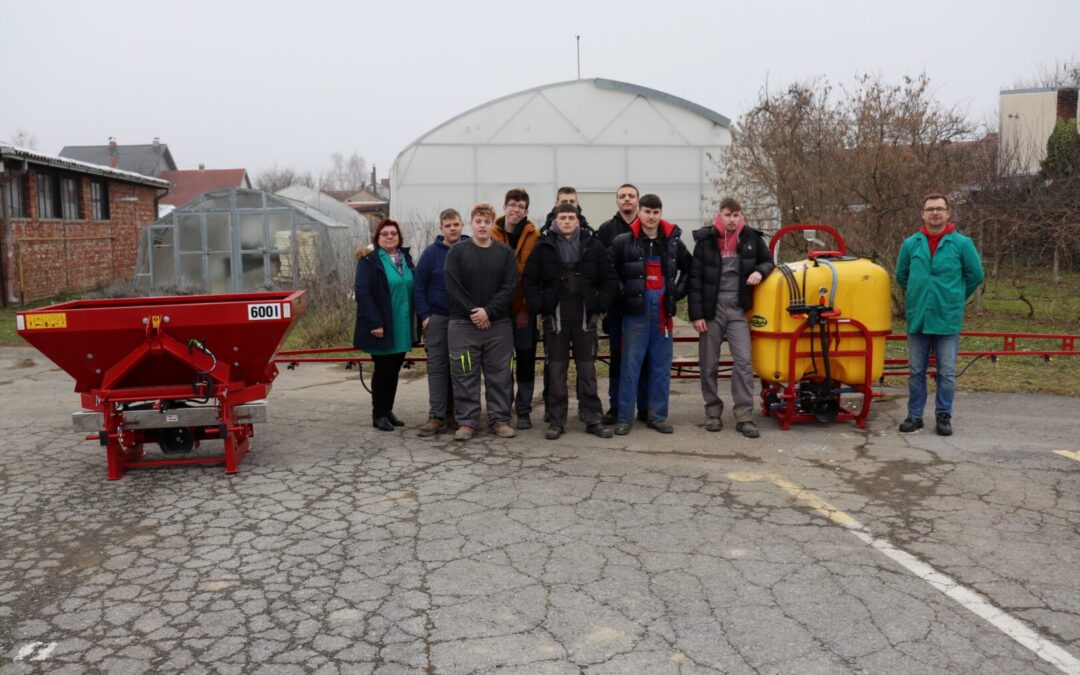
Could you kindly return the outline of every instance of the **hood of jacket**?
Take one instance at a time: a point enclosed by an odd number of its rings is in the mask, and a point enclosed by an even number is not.
[[[660,229],[663,231],[665,238],[671,238],[674,232],[681,234],[681,229],[675,224],[662,219],[660,222]],[[635,219],[635,221],[629,225],[634,238],[640,238],[642,228],[640,219]]]
[[[441,235],[437,235],[433,243],[438,245],[449,250],[450,246],[444,243],[444,235],[439,234]],[[469,240],[470,238],[468,235],[462,234],[458,243]]]
[[[557,238],[562,236],[555,226],[545,231],[539,238],[537,244],[540,245],[555,246]],[[580,243],[583,249],[596,235],[595,231],[581,227],[579,230],[581,234]]]
[[[552,228],[556,215],[557,206],[551,209],[545,218],[545,221],[542,229],[546,232]],[[581,209],[580,205],[577,205],[577,211],[581,229],[593,231]]]
[[[373,244],[368,244],[357,249],[356,254],[357,260],[363,260],[377,251]],[[401,247],[400,250],[403,256],[411,261],[411,247]],[[371,259],[378,259],[378,256],[375,256]]]
[[[718,231],[714,225],[707,225],[693,231],[693,238],[695,242],[718,239]],[[740,239],[750,233],[755,233],[764,237],[764,233],[760,230],[751,227],[747,225],[743,229]]]

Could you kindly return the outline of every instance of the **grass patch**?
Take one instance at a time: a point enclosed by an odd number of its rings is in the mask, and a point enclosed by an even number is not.
[[[1003,273],[996,279],[987,279],[979,310],[969,304],[963,330],[967,332],[1002,332],[1080,335],[1080,273],[1064,274],[1059,282],[1055,282],[1049,270],[1025,270]],[[1080,355],[1054,357],[1047,363],[1040,357],[1007,356],[998,358],[996,364],[988,358],[959,357],[957,388],[962,390],[1037,393],[1080,396]],[[965,337],[961,340],[960,351],[1004,350],[1003,339]],[[1016,347],[1020,351],[1061,349],[1061,340],[1018,339]],[[891,342],[888,357],[906,358],[906,345],[902,342]],[[906,386],[906,378],[887,378],[885,382],[891,386]],[[906,322],[900,320],[894,324],[894,333],[906,333]]]

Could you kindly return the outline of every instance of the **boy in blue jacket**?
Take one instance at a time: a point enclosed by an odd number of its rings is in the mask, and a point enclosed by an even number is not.
[[[439,214],[441,234],[423,251],[416,268],[413,292],[415,309],[424,329],[424,341],[427,354],[427,376],[429,392],[429,419],[418,429],[418,437],[429,437],[454,428],[452,383],[450,377],[448,347],[449,301],[444,278],[444,265],[451,247],[468,237],[462,235],[463,227],[461,216],[457,210],[448,207]]]

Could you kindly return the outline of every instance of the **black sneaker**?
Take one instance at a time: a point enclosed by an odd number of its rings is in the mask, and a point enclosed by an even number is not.
[[[624,436],[629,434],[633,425],[629,422],[619,422],[614,426],[613,433],[616,435]]]
[[[922,419],[908,416],[900,425],[899,428],[900,433],[912,433],[920,430],[924,427]]]
[[[951,424],[951,414],[947,413],[938,413],[936,416],[936,433],[940,436],[950,436],[953,432]]]
[[[613,408],[603,415],[601,419],[602,424],[609,426],[614,425],[617,421],[617,409],[613,407]]]
[[[531,418],[529,414],[519,414],[517,419],[516,428],[519,430],[527,430],[532,428]]]
[[[559,438],[564,432],[564,428],[560,426],[555,424],[550,424],[546,431],[544,435],[545,439],[550,440],[555,440]]]
[[[613,434],[612,430],[610,427],[600,424],[591,424],[586,426],[586,433],[593,435],[600,438],[611,438]]]
[[[646,424],[649,427],[663,434],[669,434],[673,433],[673,426],[666,421],[649,420]]]

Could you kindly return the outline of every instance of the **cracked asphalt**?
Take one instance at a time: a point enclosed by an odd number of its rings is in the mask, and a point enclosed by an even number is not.
[[[865,432],[846,424],[800,426],[785,433],[765,419],[757,442],[736,435],[729,417],[721,434],[704,432],[698,383],[681,381],[673,386],[671,437],[637,426],[631,435],[604,440],[585,435],[576,421],[558,442],[544,441],[542,424],[505,441],[486,434],[467,444],[416,438],[414,430],[383,434],[370,426],[370,400],[353,371],[318,364],[282,372],[270,397],[269,422],[257,427],[253,450],[233,477],[218,466],[133,470],[117,483],[106,480],[104,451],[71,429],[70,413],[79,407],[69,377],[31,349],[0,348],[0,675],[19,673],[859,673],[1059,673],[1070,666],[1052,663],[838,524],[845,517],[977,594],[1080,662],[1080,406],[1075,398],[959,393],[953,438],[894,432],[904,413],[902,396],[876,403]],[[396,413],[413,427],[425,421],[426,382],[404,378]]]

